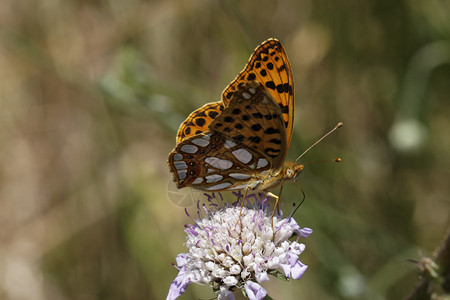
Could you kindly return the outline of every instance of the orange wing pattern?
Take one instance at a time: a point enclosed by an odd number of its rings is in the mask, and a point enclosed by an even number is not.
[[[190,186],[201,190],[218,191],[238,189],[243,189],[248,186],[255,187],[261,184],[265,175],[264,171],[279,170],[284,161],[286,140],[284,123],[281,110],[260,82],[251,81],[238,87],[229,105],[214,120],[209,126],[209,130],[184,139],[169,155],[168,163],[178,188]]]
[[[250,149],[258,153],[260,157],[266,158],[270,163],[271,169],[276,170],[280,169],[286,157],[286,137],[284,123],[279,105],[274,100],[272,96],[262,84],[256,81],[250,81],[239,86],[233,95],[229,104],[226,108],[210,125],[210,130],[214,132],[219,132],[239,144],[246,149]]]
[[[191,113],[187,118],[180,126],[177,135],[177,144],[185,139],[202,132],[207,132],[209,125],[222,111],[229,103],[237,87],[249,81],[257,81],[263,84],[267,89],[275,101],[280,107],[285,124],[287,141],[286,148],[286,152],[289,146],[293,131],[294,111],[294,84],[290,64],[283,46],[277,39],[269,39],[256,48],[244,69],[225,89],[222,94],[222,101],[209,103]]]
[[[219,115],[224,108],[222,102],[213,102],[205,105],[191,113],[187,118],[180,126],[177,135],[177,144],[185,139],[197,134],[208,131],[209,124],[213,121],[215,117]]]
[[[294,111],[294,86],[291,68],[287,55],[282,44],[277,39],[269,39],[256,48],[244,69],[223,92],[222,99],[224,106],[227,106],[238,86],[252,80],[262,83],[268,90],[275,101],[280,107],[285,124],[287,140],[287,147],[289,146],[293,131]]]
[[[269,39],[256,48],[244,69],[222,93],[222,101],[207,104],[191,113],[178,130],[176,147],[169,155],[168,163],[178,188],[189,187],[210,191],[218,191],[251,188],[265,188],[280,184],[284,180],[283,165],[292,135],[294,114],[294,88],[290,64],[282,44],[277,39]]]

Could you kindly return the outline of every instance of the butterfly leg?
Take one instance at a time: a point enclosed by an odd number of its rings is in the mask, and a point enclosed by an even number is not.
[[[240,213],[237,221],[235,225],[235,230],[237,226],[237,225],[240,220],[240,219],[242,212],[244,204],[245,204],[247,193],[250,188],[250,186],[247,186],[244,193],[242,201]]]
[[[279,194],[278,196],[270,192],[267,193],[267,195],[276,199],[275,205],[271,215],[271,222],[273,234],[273,237],[275,237],[275,232],[273,226],[273,217],[275,213],[275,211],[278,211],[279,213],[279,199],[281,198],[282,188],[283,190],[283,185],[281,185]]]

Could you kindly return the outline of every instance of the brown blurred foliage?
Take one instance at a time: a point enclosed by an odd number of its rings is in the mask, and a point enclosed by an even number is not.
[[[235,1],[130,0],[126,1],[21,1],[5,0],[0,7],[0,269],[0,299],[164,299],[177,271],[171,265],[177,253],[184,252],[183,224],[191,222],[182,208],[174,206],[166,199],[167,185],[171,178],[165,161],[174,144],[177,127],[191,111],[209,101],[217,101],[223,88],[237,75],[256,46],[267,38],[276,37],[284,43],[292,64],[296,91],[296,122],[289,157],[294,158],[340,120],[346,125],[305,156],[303,160],[312,162],[342,156],[342,164],[309,164],[299,180],[308,198],[295,218],[300,224],[314,229],[301,260],[310,266],[302,280],[288,283],[272,280],[265,286],[273,299],[400,299],[409,293],[417,279],[416,267],[407,261],[430,253],[439,243],[449,223],[450,167],[450,67],[450,4],[437,0],[392,1],[385,0],[350,1]],[[190,286],[182,299],[214,298],[208,287]],[[285,187],[283,197],[287,201],[301,197],[298,188],[293,184]]]

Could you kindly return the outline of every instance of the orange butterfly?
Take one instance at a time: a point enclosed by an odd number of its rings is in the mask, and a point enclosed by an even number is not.
[[[241,190],[239,189],[267,190],[277,186],[288,180],[294,180],[303,168],[304,164],[293,162],[284,162],[292,135],[294,116],[294,86],[290,64],[283,46],[277,39],[269,39],[256,48],[244,69],[222,93],[222,102],[209,103],[191,113],[178,130],[176,148],[169,154],[168,163],[178,188],[191,187],[208,191]]]

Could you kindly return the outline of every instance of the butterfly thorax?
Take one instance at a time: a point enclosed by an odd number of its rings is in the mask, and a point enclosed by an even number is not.
[[[251,188],[255,190],[269,190],[282,184],[287,181],[291,181],[295,180],[302,170],[303,170],[304,166],[303,164],[294,162],[285,162],[283,168],[275,172],[268,173],[266,176]]]

